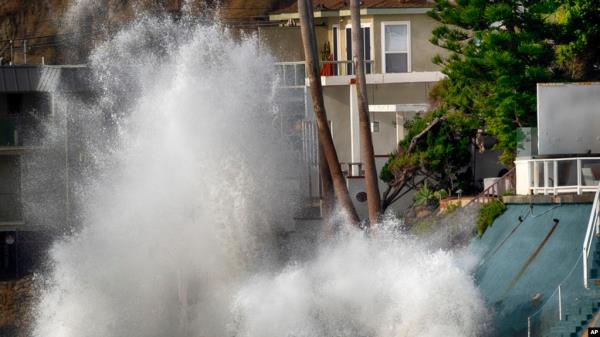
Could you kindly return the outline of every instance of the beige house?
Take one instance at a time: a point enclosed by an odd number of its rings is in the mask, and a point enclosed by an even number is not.
[[[372,1],[363,1],[361,22],[364,36],[368,94],[371,115],[375,153],[382,156],[388,155],[404,137],[403,125],[406,119],[428,109],[428,93],[433,84],[443,78],[438,66],[432,63],[432,57],[444,51],[429,42],[435,21],[427,16],[431,3],[427,1]],[[360,162],[356,103],[356,88],[352,81],[354,77],[351,62],[351,30],[350,11],[344,1],[318,0],[314,1],[319,51],[325,60],[322,65],[322,81],[327,112],[332,124],[333,138],[342,162]],[[297,8],[295,4],[290,7],[278,10],[269,16],[270,20],[282,23],[277,27],[260,27],[259,32],[261,41],[269,46],[282,66],[294,64],[304,60],[299,29]],[[303,81],[296,73],[296,79]],[[288,70],[286,77],[291,76]]]
[[[363,0],[361,7],[361,25],[363,30],[369,106],[371,116],[374,148],[379,166],[383,165],[388,156],[405,136],[404,122],[429,109],[428,94],[432,86],[444,76],[437,65],[432,63],[432,58],[437,54],[443,54],[444,50],[433,45],[429,40],[437,23],[426,14],[431,10],[432,3],[426,0]],[[333,138],[341,162],[352,164],[343,166],[349,177],[359,179],[361,175],[359,165],[361,161],[356,100],[356,88],[351,61],[351,22],[348,2],[335,0],[314,0],[313,4],[318,46],[322,59],[321,72],[326,110],[331,123]],[[283,85],[300,89],[305,86],[304,61],[297,8],[295,4],[272,12],[269,17],[270,21],[279,25],[258,28],[261,43],[273,53],[279,63]],[[306,119],[312,118],[310,99],[308,96]]]

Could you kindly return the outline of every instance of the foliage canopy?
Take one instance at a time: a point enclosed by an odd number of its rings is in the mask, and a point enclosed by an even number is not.
[[[434,108],[430,113],[406,123],[407,135],[382,171],[381,178],[389,183],[388,194],[395,196],[394,189],[418,186],[415,176],[425,176],[435,189],[449,188],[454,192],[458,187],[466,192],[472,188],[469,167],[473,149],[481,146],[481,134],[492,136],[496,140],[493,149],[501,151],[500,162],[512,167],[517,145],[517,128],[536,125],[536,83],[545,82],[592,80],[600,79],[600,0],[436,0],[433,8],[428,14],[441,24],[433,30],[432,43],[444,49],[445,53],[434,58],[434,63],[440,65],[446,78],[438,83],[430,93]],[[426,135],[420,134],[433,122],[441,118],[443,122],[428,130]],[[416,135],[418,143],[409,151],[410,142]]]

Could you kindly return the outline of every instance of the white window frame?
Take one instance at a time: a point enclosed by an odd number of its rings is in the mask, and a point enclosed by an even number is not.
[[[370,30],[370,53],[369,60],[373,61],[375,60],[374,49],[374,44],[375,46],[374,39],[374,32],[373,27],[371,22],[364,22],[366,23],[361,22],[360,25],[361,28],[367,28],[367,26]],[[350,28],[351,30],[353,24],[349,23],[345,26],[344,34],[339,33],[344,37],[345,48],[349,47],[345,44],[346,38],[346,29]],[[371,69],[372,74],[374,72],[373,65]],[[344,57],[346,57],[346,53],[344,53]],[[345,60],[348,61],[352,61],[350,60]]]
[[[385,27],[389,25],[403,25],[407,26],[407,71],[408,73],[412,72],[412,64],[411,60],[412,56],[411,33],[411,28],[410,21],[385,21],[381,23],[381,45],[382,73],[386,73],[386,55],[385,46],[386,42],[385,37]]]

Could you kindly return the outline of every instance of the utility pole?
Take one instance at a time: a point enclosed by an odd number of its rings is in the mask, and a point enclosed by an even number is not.
[[[315,114],[318,133],[320,143],[323,150],[323,154],[331,175],[334,191],[341,209],[344,211],[349,222],[357,226],[361,223],[351,199],[346,185],[346,181],[341,171],[340,165],[331,134],[324,104],[319,68],[316,38],[314,27],[312,4],[310,0],[298,0],[298,7],[301,26],[301,34],[303,43],[307,73],[309,78],[310,90],[313,102],[313,109]]]
[[[360,23],[360,0],[350,0],[351,8],[352,32],[352,45],[353,61],[356,79],[358,111],[359,117],[359,131],[361,155],[365,168],[365,181],[366,187],[369,224],[373,225],[378,222],[381,214],[381,199],[378,184],[377,170],[375,163],[368,104],[365,69],[364,70],[363,35]]]

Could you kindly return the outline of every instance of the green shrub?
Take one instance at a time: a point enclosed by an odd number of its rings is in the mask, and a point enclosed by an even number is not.
[[[428,185],[426,181],[419,190],[415,193],[414,199],[417,206],[422,205],[432,206],[436,207],[439,205],[439,201],[449,195],[448,194],[447,191],[443,190],[433,191]]]
[[[479,216],[476,225],[477,231],[480,237],[481,237],[489,226],[491,226],[494,220],[505,211],[506,207],[503,202],[495,198],[494,200],[482,206],[479,212]]]
[[[427,204],[433,200],[435,199],[433,192],[428,186],[427,182],[425,182],[422,186],[422,187],[418,189],[414,196],[415,205],[423,205]]]

